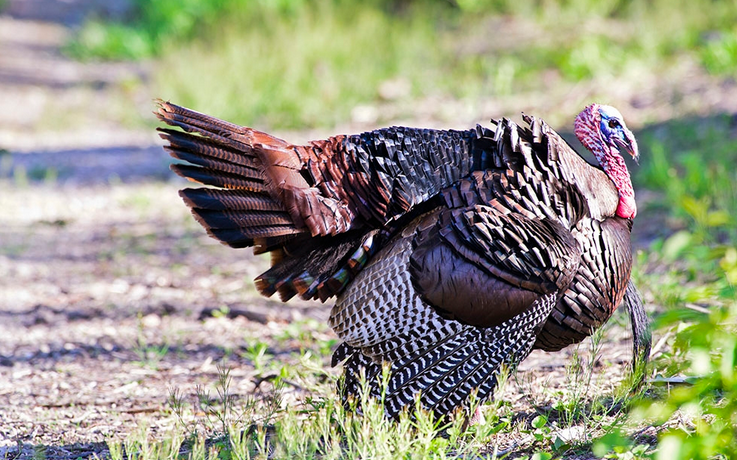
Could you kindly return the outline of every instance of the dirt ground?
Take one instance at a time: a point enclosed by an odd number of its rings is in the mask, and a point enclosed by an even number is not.
[[[297,338],[281,338],[286,325],[305,323],[316,341],[327,342],[336,338],[324,325],[331,304],[291,301],[288,305],[258,296],[251,280],[268,266],[268,259],[253,257],[248,250],[233,251],[208,238],[183,205],[176,192],[185,184],[168,172],[169,161],[152,130],[126,122],[128,115],[104,109],[121,97],[130,97],[142,117],[150,115],[152,97],[141,84],[129,94],[120,81],[146,81],[150,64],[81,64],[65,58],[59,51],[69,33],[90,9],[112,15],[124,13],[127,2],[27,0],[10,0],[0,20],[0,458],[32,458],[40,452],[47,458],[86,458],[93,454],[104,455],[107,439],[122,439],[144,422],[155,433],[165,430],[174,420],[167,400],[174,388],[187,398],[193,398],[197,387],[212,388],[217,379],[217,364],[230,367],[234,394],[243,399],[257,390],[258,377],[248,351],[254,343],[265,342],[269,353],[286,362],[296,362],[301,343]],[[535,353],[521,366],[520,379],[532,387],[564,385],[565,368],[572,350],[556,354]],[[619,324],[610,329],[600,363],[611,386],[624,374],[632,352],[625,321],[618,317]],[[713,97],[712,85],[700,87],[712,102],[703,111],[719,110],[736,93],[733,82],[722,86],[722,97]],[[505,396],[517,402],[525,399],[518,387]],[[663,110],[661,104],[645,102],[656,113]],[[293,388],[293,398],[300,399],[300,389]],[[640,104],[634,95],[630,106]],[[68,127],[67,115],[75,121]]]
[[[2,324],[0,343],[0,448],[12,445],[18,440],[52,445],[105,440],[108,436],[121,436],[142,417],[155,421],[158,415],[169,419],[165,402],[171,389],[177,388],[183,395],[193,395],[196,386],[210,387],[217,379],[216,363],[227,363],[235,380],[235,392],[253,391],[253,365],[240,356],[253,340],[267,341],[287,323],[308,317],[325,320],[325,307],[297,302],[286,308],[280,303],[257,297],[250,281],[266,264],[245,252],[230,251],[211,241],[193,226],[176,193],[179,184],[142,183],[114,186],[70,186],[3,189],[0,207],[16,218],[2,220],[0,264],[0,316]],[[288,355],[296,350],[287,342],[273,353]],[[231,307],[231,316],[213,317],[211,311]]]

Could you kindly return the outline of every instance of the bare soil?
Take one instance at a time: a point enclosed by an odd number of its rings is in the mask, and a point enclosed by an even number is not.
[[[337,338],[324,324],[331,304],[291,301],[288,305],[258,296],[251,280],[268,266],[268,260],[222,246],[206,236],[176,195],[184,183],[168,173],[168,160],[152,131],[130,121],[130,113],[114,108],[121,97],[131,99],[142,119],[149,116],[151,105],[145,84],[150,69],[147,63],[80,64],[65,58],[59,50],[72,29],[90,10],[109,15],[124,14],[128,2],[28,0],[10,0],[0,20],[0,458],[83,458],[106,455],[106,439],[123,439],[141,426],[148,426],[153,434],[164,432],[176,420],[167,401],[174,389],[191,401],[198,387],[213,389],[220,364],[232,370],[234,395],[242,400],[262,390],[260,374],[248,352],[255,343],[264,342],[275,359],[296,364],[305,342],[284,332],[288,324],[304,324],[314,342],[329,343]],[[535,353],[524,362],[516,379],[522,383],[513,385],[503,395],[523,411],[534,411],[534,406],[548,404],[556,389],[567,385],[565,368],[574,349],[555,354]],[[626,324],[619,315],[609,331],[597,369],[599,390],[609,391],[626,372],[632,351]],[[702,112],[719,110],[737,99],[734,82],[717,87],[689,76],[687,87],[704,94]],[[628,105],[634,110],[649,108],[656,119],[668,118],[667,103],[644,100],[636,87]],[[646,225],[637,239],[641,244],[665,227],[658,222]],[[287,390],[291,401],[299,401],[309,390],[296,386]]]

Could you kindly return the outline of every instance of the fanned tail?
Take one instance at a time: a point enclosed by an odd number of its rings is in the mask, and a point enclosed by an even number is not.
[[[305,231],[296,225],[293,218],[283,203],[275,199],[269,188],[269,175],[257,152],[258,147],[265,144],[286,150],[287,143],[270,135],[240,126],[163,101],[158,101],[159,108],[156,115],[167,124],[181,128],[184,132],[160,127],[160,136],[169,143],[165,147],[171,156],[189,164],[175,164],[171,167],[177,174],[192,181],[220,188],[216,189],[183,189],[180,194],[195,216],[211,236],[232,247],[255,246],[256,252],[264,252]]]
[[[180,194],[195,216],[211,236],[232,247],[254,247],[254,253],[271,252],[273,267],[257,279],[257,286],[264,295],[278,293],[284,301],[296,295],[324,300],[341,292],[361,269],[391,231],[400,228],[399,223],[420,213],[437,200],[439,191],[469,172],[472,164],[490,160],[492,146],[484,130],[444,131],[395,127],[349,136],[336,136],[301,146],[294,145],[263,132],[231,123],[159,99],[156,116],[172,128],[159,128],[160,135],[167,143],[165,150],[183,163],[172,165],[173,171],[189,180],[215,188],[182,190]],[[374,239],[375,229],[385,232]]]
[[[185,163],[171,165],[172,170],[186,179],[216,188],[188,188],[180,191],[180,195],[209,235],[234,248],[253,247],[256,254],[272,252],[272,268],[257,278],[256,285],[262,294],[270,296],[278,292],[283,301],[300,294],[305,299],[319,298],[323,301],[341,291],[366,262],[375,249],[371,230],[347,231],[347,221],[332,225],[330,207],[338,209],[332,198],[323,196],[300,174],[304,167],[302,156],[309,157],[308,147],[294,146],[269,134],[233,124],[159,99],[156,116],[164,122],[179,129],[159,128],[160,136],[168,143],[165,147],[172,157]]]

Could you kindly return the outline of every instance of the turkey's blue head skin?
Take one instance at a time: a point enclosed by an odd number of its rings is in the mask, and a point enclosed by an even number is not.
[[[599,105],[600,123],[600,130],[606,143],[614,147],[622,149],[628,152],[637,163],[639,159],[639,152],[637,143],[632,132],[628,129],[620,112],[614,107],[603,105]]]
[[[611,106],[592,104],[584,109],[576,118],[574,125],[575,134],[584,146],[593,153],[603,170],[614,183],[619,192],[620,200],[616,213],[621,218],[634,218],[636,214],[636,204],[630,175],[620,150],[624,150],[630,153],[636,160],[639,156],[637,143],[631,131],[627,128],[619,111]]]

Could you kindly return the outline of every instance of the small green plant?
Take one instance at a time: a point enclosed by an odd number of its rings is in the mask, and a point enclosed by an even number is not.
[[[247,348],[242,354],[242,356],[250,361],[253,365],[257,374],[261,374],[264,372],[267,361],[271,359],[271,355],[267,354],[268,347],[267,343],[256,340],[251,344]]]
[[[654,448],[647,444],[639,444],[632,441],[619,430],[615,430],[603,436],[595,441],[592,447],[592,453],[598,457],[596,458],[623,460],[639,460],[652,459]]]
[[[692,383],[671,388],[662,400],[642,400],[635,416],[656,425],[664,424],[677,412],[685,415],[687,422],[676,427],[666,427],[661,433],[658,458],[689,459],[730,458],[737,448],[737,368],[737,302],[733,301],[726,306],[712,307],[709,311],[681,317],[675,336],[675,352],[684,356],[683,365],[678,367],[681,372],[695,377],[687,381]],[[667,321],[674,321],[675,316],[671,316]]]
[[[136,343],[133,347],[134,352],[138,358],[139,363],[152,369],[157,369],[160,362],[168,354],[170,346],[165,342],[161,344],[150,344],[146,336],[142,314],[139,313],[138,317],[137,334],[137,339]]]

